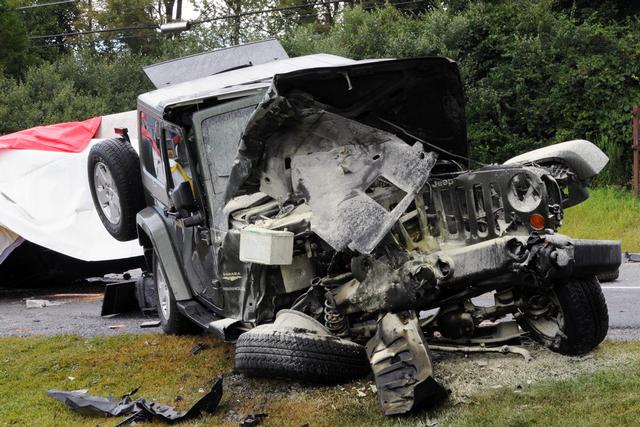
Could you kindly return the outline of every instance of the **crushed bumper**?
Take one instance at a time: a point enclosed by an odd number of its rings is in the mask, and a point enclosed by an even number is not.
[[[528,236],[508,236],[457,249],[440,251],[424,257],[423,261],[432,267],[440,285],[444,286],[481,281],[507,274],[534,276],[542,280],[572,277],[591,277],[597,274],[615,271],[623,262],[620,241],[572,239],[561,234],[539,235],[535,234]]]

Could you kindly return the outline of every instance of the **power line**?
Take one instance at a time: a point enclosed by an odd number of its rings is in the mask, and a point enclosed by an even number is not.
[[[74,36],[91,34],[106,33],[113,32],[132,31],[141,30],[156,29],[159,27],[156,25],[150,26],[138,26],[109,29],[92,30],[71,32],[64,33],[43,35],[31,36],[28,38],[33,39],[43,39],[61,37]]]
[[[190,22],[191,25],[198,25],[215,21],[228,19],[232,19],[261,14],[286,11],[310,7],[325,6],[333,4],[346,3],[344,0],[329,0],[320,2],[307,3],[276,8],[266,9],[244,12],[237,14],[229,14]],[[156,25],[151,25],[147,26],[137,26],[95,30],[79,31],[53,34],[30,36],[29,39],[44,39],[62,37],[75,36],[104,33],[133,31],[142,30],[156,30],[160,27]],[[394,6],[416,3],[421,3],[425,0],[414,0],[395,3]],[[63,2],[78,1],[76,0],[66,0]],[[303,16],[313,16],[312,14]]]
[[[35,4],[28,6],[24,6],[16,8],[16,10],[24,10],[42,7],[58,5],[73,3],[76,3],[80,1],[78,0],[60,0],[62,1],[58,1],[47,3]]]
[[[338,3],[344,3],[344,0],[329,0],[318,3],[308,3],[283,7],[244,12],[237,14],[232,14],[200,20],[190,22],[193,25],[197,25],[218,20],[230,19],[259,14],[284,11],[309,7],[328,5]],[[125,27],[120,28],[96,30],[70,32],[64,33],[30,36],[29,39],[41,39],[82,35],[89,34],[127,31],[131,31],[147,29],[158,29],[157,25],[151,26]],[[67,2],[77,0],[64,0]]]
[[[338,3],[347,3],[343,0],[329,0],[325,1],[288,6],[277,8],[265,9],[254,11],[242,12],[237,14],[231,15],[226,15],[204,19],[202,20],[193,21],[191,25],[196,25],[210,22],[218,20],[237,18],[259,14],[284,11],[318,6],[324,6]]]

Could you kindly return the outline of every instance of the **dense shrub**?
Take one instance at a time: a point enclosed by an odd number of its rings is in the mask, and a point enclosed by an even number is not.
[[[630,165],[630,113],[632,104],[640,101],[640,22],[637,18],[621,23],[584,19],[578,20],[569,14],[554,10],[552,0],[515,0],[500,2],[474,2],[463,10],[442,9],[415,17],[405,16],[391,7],[368,12],[357,8],[344,14],[344,19],[325,35],[314,34],[309,28],[300,27],[285,40],[286,48],[295,55],[317,52],[328,52],[357,58],[445,55],[458,61],[465,81],[468,129],[473,155],[480,160],[498,162],[524,151],[568,139],[583,138],[592,140],[609,155],[611,161],[599,182],[625,184],[628,180]]]
[[[151,59],[128,54],[104,57],[80,54],[73,57],[69,56],[52,63],[47,63],[29,68],[21,82],[12,78],[0,76],[0,93],[4,94],[0,107],[0,134],[7,133],[38,125],[82,119],[98,115],[124,111],[135,108],[137,95],[153,88],[141,70]]]
[[[404,14],[389,6],[367,11],[357,7],[346,11],[328,32],[317,33],[317,26],[300,26],[282,38],[285,47],[291,55],[325,52],[357,58],[444,55],[458,61],[465,84],[468,130],[473,156],[485,162],[501,162],[516,154],[548,144],[576,138],[591,139],[609,155],[611,162],[599,179],[600,183],[627,184],[630,173],[630,111],[633,103],[640,103],[640,18],[623,17],[616,20],[572,8],[562,8],[563,1],[541,0],[477,1],[460,0],[458,6],[439,9],[417,15]],[[126,53],[90,54],[77,51],[54,62],[31,66],[19,81],[0,75],[0,134],[42,124],[76,119],[135,108],[136,95],[152,88],[141,68],[159,59]],[[158,47],[165,58],[196,52],[203,44],[191,34],[164,43]]]

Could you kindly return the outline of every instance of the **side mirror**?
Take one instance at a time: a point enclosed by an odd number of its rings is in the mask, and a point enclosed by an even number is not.
[[[184,181],[179,184],[171,193],[171,199],[173,204],[177,211],[183,214],[185,211],[189,213],[195,211],[197,207],[195,199],[189,182]]]

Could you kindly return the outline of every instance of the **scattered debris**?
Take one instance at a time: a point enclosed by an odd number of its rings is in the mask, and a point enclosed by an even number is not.
[[[140,328],[152,328],[160,326],[160,323],[162,323],[158,320],[154,321],[147,321],[140,324]]]
[[[269,415],[265,413],[257,413],[259,414],[255,414],[247,415],[240,423],[240,427],[249,427],[256,426],[262,423],[262,421]]]
[[[210,345],[205,343],[199,343],[191,349],[191,354],[195,356],[204,350],[210,348]]]
[[[159,345],[159,343],[150,341],[145,341],[144,344],[146,346],[155,346]]]
[[[195,418],[202,413],[213,413],[221,400],[223,390],[222,385],[222,377],[218,377],[214,382],[211,391],[204,396],[187,411],[177,411],[169,406],[148,401],[143,398],[132,399],[132,395],[138,392],[137,388],[126,394],[119,401],[112,397],[88,396],[88,390],[64,391],[52,389],[47,392],[49,396],[62,402],[72,410],[86,416],[129,416],[117,426],[133,424],[142,421],[158,420],[167,423],[172,423],[184,421]]]
[[[633,253],[625,252],[624,255],[625,261],[628,262],[640,262],[640,254],[638,253]]]
[[[63,302],[47,300],[43,299],[27,299],[26,302],[26,307],[29,308],[43,308],[51,306],[57,306],[63,304]]]
[[[87,302],[100,301],[104,298],[102,293],[61,293],[59,294],[46,295],[45,298],[51,301],[70,302]]]
[[[117,324],[113,325],[109,325],[108,328],[113,330],[118,329],[126,328],[126,325],[124,324]]]
[[[435,351],[457,352],[468,353],[476,353],[491,352],[504,354],[509,353],[518,354],[522,356],[527,362],[532,360],[530,353],[525,349],[521,347],[505,345],[498,347],[461,347],[453,346],[431,345],[430,344],[429,349]]]
[[[103,316],[140,310],[138,304],[136,297],[136,280],[130,280],[128,281],[122,281],[106,284],[101,314]]]

